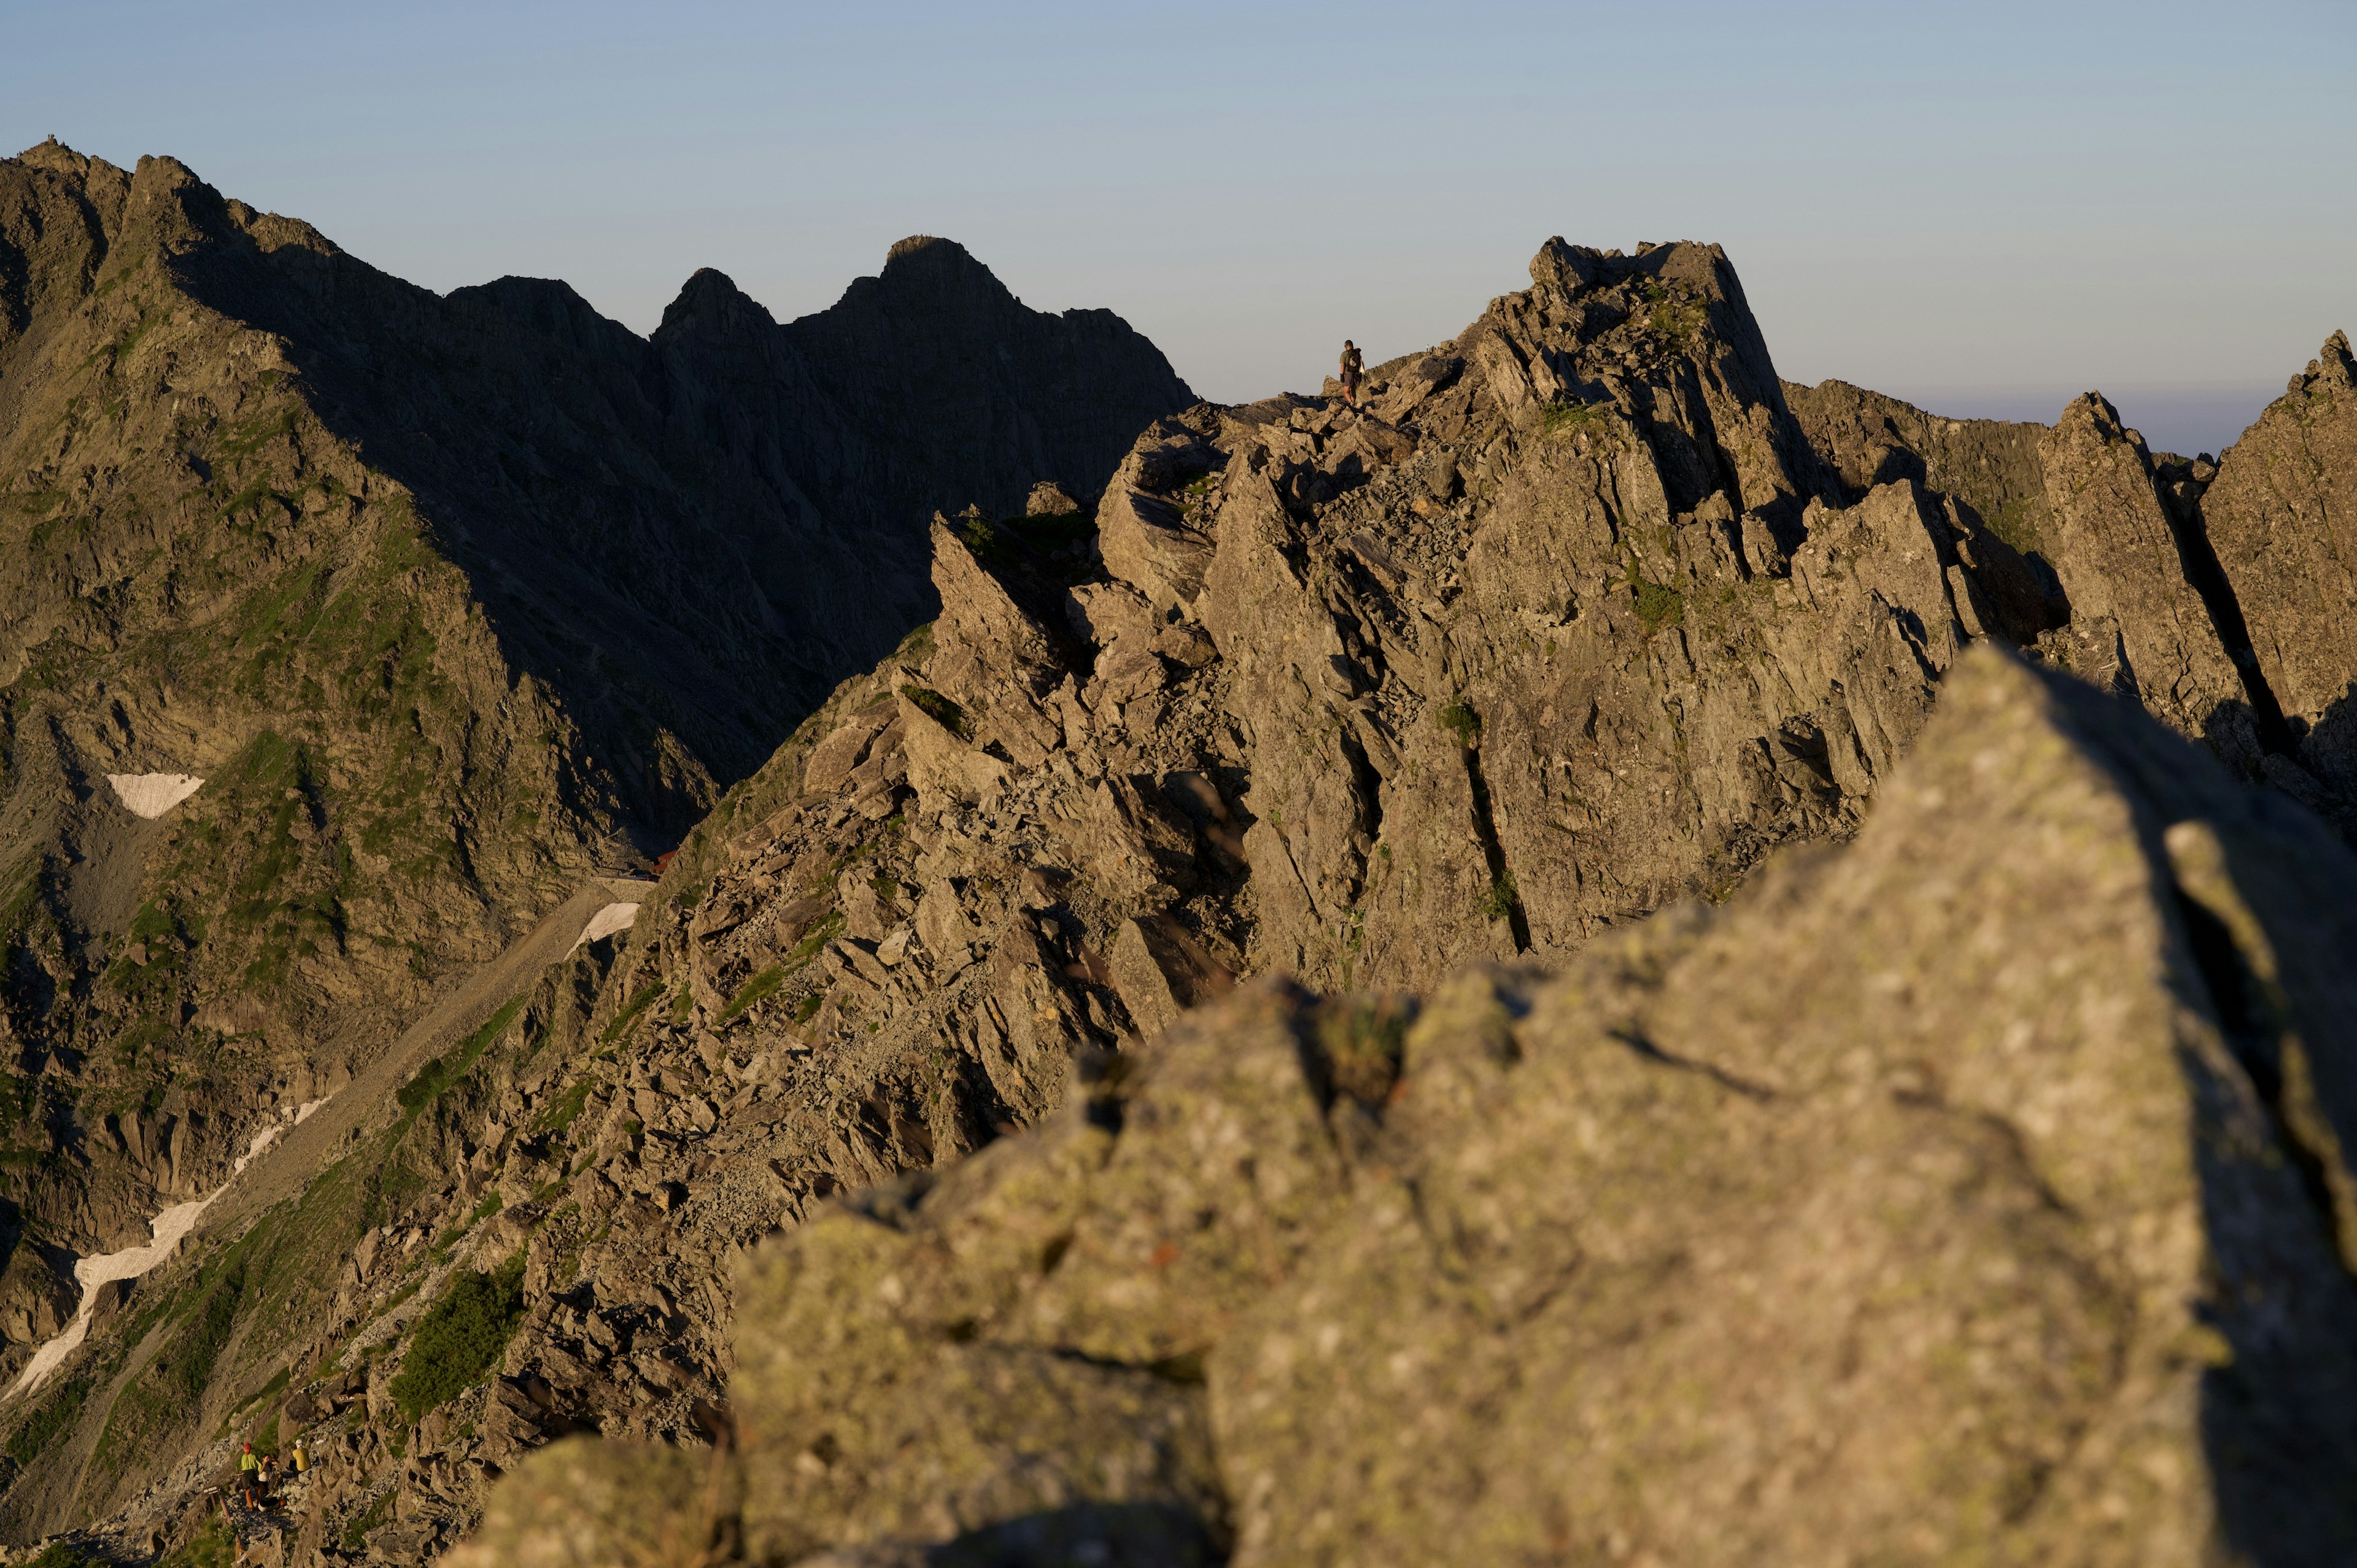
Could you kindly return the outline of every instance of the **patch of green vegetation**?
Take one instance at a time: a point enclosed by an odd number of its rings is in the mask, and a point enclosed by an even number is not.
[[[216,449],[223,456],[233,458],[248,457],[270,442],[291,432],[296,423],[296,411],[291,406],[273,413],[265,413],[247,421],[227,427]]]
[[[2026,554],[2043,549],[2043,543],[2037,528],[2030,503],[2025,498],[2014,497],[1982,510],[1983,520],[1991,532],[2019,553]]]
[[[959,521],[958,536],[976,560],[989,564],[1002,564],[1013,558],[1015,553],[1008,538],[990,521],[977,512],[969,512]]]
[[[691,1015],[694,1008],[694,997],[689,988],[683,986],[674,997],[670,1011],[670,1020],[675,1025],[684,1024]]]
[[[259,524],[266,511],[274,508],[282,517],[290,517],[295,513],[291,499],[274,489],[269,477],[265,475],[255,478],[222,500],[217,514],[226,521],[250,516]]]
[[[1334,1090],[1370,1104],[1381,1104],[1395,1082],[1404,1056],[1405,1036],[1417,1013],[1414,1002],[1402,996],[1345,995],[1321,1004],[1315,1012],[1314,1040]]]
[[[226,881],[231,897],[222,932],[247,944],[245,982],[259,990],[285,984],[296,959],[327,946],[341,951],[349,932],[344,899],[350,875],[348,863],[315,851],[330,805],[325,764],[314,747],[265,730],[248,743],[208,790],[211,808],[191,822],[182,840],[183,853],[169,879],[175,887]],[[187,920],[190,944],[203,940],[199,921]]]
[[[1684,597],[1676,589],[1633,576],[1628,585],[1632,591],[1634,606],[1641,627],[1649,638],[1669,626],[1680,624],[1684,618]]]
[[[94,352],[82,362],[81,368],[87,369],[95,364],[102,355],[112,353],[112,366],[119,368],[146,335],[170,319],[170,311],[151,312],[143,309],[138,318],[128,326],[104,349]]]
[[[84,1498],[103,1497],[129,1466],[185,1425],[201,1407],[221,1354],[230,1342],[251,1282],[251,1252],[270,1232],[259,1225],[234,1246],[205,1262],[180,1298],[188,1304],[175,1314],[177,1325],[155,1356],[135,1375],[115,1400],[83,1476],[81,1488]]]
[[[511,999],[468,1037],[447,1055],[431,1058],[397,1093],[397,1099],[405,1112],[414,1117],[452,1085],[462,1079],[485,1052],[508,1029],[525,1004],[527,997],[520,995]]]
[[[660,997],[665,983],[659,977],[630,997],[624,1006],[600,1034],[600,1043],[610,1044],[619,1039],[648,1007]]]
[[[853,865],[874,855],[890,841],[904,836],[907,826],[905,813],[896,812],[882,822],[874,835],[854,845],[836,859],[831,870],[835,877]]]
[[[1435,719],[1438,726],[1452,735],[1463,749],[1469,750],[1478,748],[1480,741],[1482,724],[1478,713],[1460,697],[1452,701],[1440,709]]]
[[[111,1568],[110,1560],[76,1543],[60,1541],[51,1542],[26,1563],[26,1568]]]
[[[581,1115],[593,1085],[592,1079],[584,1077],[574,1083],[544,1110],[533,1124],[536,1131],[559,1133],[565,1132]]]
[[[185,1545],[158,1561],[154,1568],[232,1568],[236,1552],[236,1542],[226,1525],[217,1518],[210,1518]]]
[[[367,1546],[367,1536],[390,1521],[394,1499],[393,1490],[389,1487],[371,1501],[369,1505],[349,1521],[342,1531],[341,1540],[346,1550],[354,1552],[364,1552]]]
[[[62,537],[70,542],[87,537],[93,526],[92,520],[85,516],[75,515],[49,519],[35,526],[26,536],[28,550],[38,552],[45,550]]]
[[[901,686],[899,693],[922,713],[964,740],[972,740],[974,733],[971,720],[960,704],[942,693],[911,682]]]
[[[914,663],[920,663],[931,651],[934,642],[934,622],[926,622],[915,627],[906,634],[895,650],[895,657]]]
[[[783,960],[783,967],[789,972],[797,970],[813,959],[825,945],[844,929],[845,918],[840,910],[830,910],[813,924]]]
[[[405,1422],[414,1422],[480,1380],[496,1364],[523,1317],[523,1250],[520,1250],[495,1272],[466,1271],[425,1314],[413,1332],[402,1371],[394,1380],[390,1391]]]
[[[783,964],[773,964],[751,977],[730,999],[720,1013],[718,1022],[725,1023],[730,1021],[776,993],[785,982],[790,970]]]
[[[137,274],[145,264],[144,259],[128,264],[110,277],[101,282],[93,291],[93,297],[100,298],[105,297]]]
[[[1649,307],[1646,322],[1655,332],[1682,342],[1689,340],[1706,320],[1706,310],[1700,303],[1676,297],[1657,283],[1649,282],[1643,285],[1642,295]]]
[[[1593,424],[1611,410],[1609,403],[1588,403],[1574,402],[1549,403],[1541,413],[1542,431],[1546,436],[1558,438],[1570,435]]]
[[[67,1380],[53,1390],[47,1400],[11,1434],[5,1445],[5,1453],[21,1466],[32,1464],[52,1440],[70,1428],[78,1418],[92,1385],[86,1373]]]
[[[1519,905],[1518,892],[1512,873],[1504,870],[1497,875],[1480,902],[1480,908],[1485,918],[1491,920],[1505,919],[1512,916]]]
[[[795,1023],[805,1023],[814,1016],[823,1004],[823,993],[814,992],[804,996],[795,1008],[793,1016]]]
[[[257,1403],[270,1401],[285,1391],[291,1384],[291,1368],[281,1368],[262,1388],[243,1401],[237,1408],[237,1413],[241,1414]]]
[[[470,1222],[479,1222],[498,1214],[504,1206],[504,1197],[496,1187],[487,1191],[483,1198],[471,1212]]]

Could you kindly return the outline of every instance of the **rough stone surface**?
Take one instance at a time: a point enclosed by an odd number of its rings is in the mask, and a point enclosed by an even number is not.
[[[1613,936],[1560,971],[1492,966],[1448,980],[1419,1008],[1317,1000],[1276,983],[1184,1020],[1124,1074],[1096,1079],[1038,1132],[843,1206],[759,1251],[739,1273],[736,1410],[748,1561],[899,1561],[1087,1510],[1129,1562],[1189,1562],[1206,1542],[1233,1563],[1637,1560],[1780,1563],[1837,1547],[1842,1559],[2148,1563],[2327,1562],[2357,1549],[2357,1519],[2337,1480],[2357,1458],[2349,1142],[2357,1126],[2346,943],[2357,940],[2356,861],[2296,805],[2251,791],[2124,704],[1978,651],[1851,847],[1773,866],[1720,913],[1681,910]],[[572,1510],[551,1468],[533,1472],[543,1532],[571,1543],[597,1508]],[[503,1500],[491,1536],[514,1553],[541,1549]]]
[[[2159,492],[2151,455],[2099,393],[2074,401],[2041,445],[2055,537],[2055,566],[2073,610],[2067,661],[2096,683],[2132,693],[2183,735],[2206,738],[2228,763],[2255,768],[2261,749],[2240,675],[2186,564],[2184,541]]]
[[[2352,706],[2357,685],[2357,643],[2348,629],[2357,623],[2357,375],[2346,336],[2336,331],[2305,371],[2218,462],[2213,478],[2197,493],[2201,517],[2247,626],[2257,669],[2298,736],[2298,757],[2345,799],[2357,799],[2357,715]]]

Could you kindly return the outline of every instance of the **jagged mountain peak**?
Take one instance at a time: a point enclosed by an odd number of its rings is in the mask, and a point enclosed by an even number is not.
[[[537,336],[584,352],[625,363],[634,363],[641,355],[644,342],[626,327],[603,316],[566,281],[508,275],[487,283],[456,288],[444,297],[454,311],[468,316],[479,311],[525,328]]]
[[[701,267],[692,274],[671,303],[666,306],[655,335],[659,338],[674,332],[727,332],[774,328],[776,321],[766,306],[743,291],[727,274],[713,267]]]
[[[913,235],[895,242],[888,249],[880,278],[907,287],[920,280],[959,279],[981,286],[1000,286],[993,271],[956,241],[930,235]]]
[[[2334,329],[2324,342],[2316,359],[2310,361],[2303,375],[2294,378],[2294,385],[2321,377],[2333,377],[2343,387],[2357,387],[2357,357],[2352,357],[2351,342],[2344,329]]]
[[[80,177],[88,175],[93,164],[103,163],[77,151],[52,134],[43,141],[21,152],[14,161],[59,173]]]
[[[954,241],[936,236],[920,234],[906,237],[888,248],[886,265],[888,273],[896,265],[915,266],[921,263],[941,266],[981,266],[964,247]]]
[[[920,234],[906,238],[890,246],[879,274],[854,280],[834,309],[859,318],[884,317],[921,317],[958,312],[1012,313],[1024,307],[991,269],[956,242]]]

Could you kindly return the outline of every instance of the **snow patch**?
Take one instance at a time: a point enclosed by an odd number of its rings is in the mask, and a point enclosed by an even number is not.
[[[234,1160],[232,1166],[232,1176],[241,1175],[247,1166],[274,1143],[283,1129],[274,1124],[254,1133],[250,1142],[247,1153]]]
[[[9,1391],[11,1397],[33,1390],[84,1342],[95,1310],[97,1288],[113,1281],[137,1278],[168,1258],[194,1227],[205,1209],[229,1188],[226,1183],[210,1195],[166,1208],[150,1221],[151,1241],[112,1253],[78,1259],[74,1276],[81,1291],[80,1308],[71,1325],[38,1348]],[[327,1102],[324,1097],[281,1112],[281,1120],[253,1133],[247,1153],[234,1161],[231,1182],[289,1126],[298,1125]]]
[[[574,950],[587,942],[594,941],[630,929],[634,925],[640,906],[637,903],[618,902],[605,906],[593,916],[574,945]]]
[[[124,808],[143,819],[156,819],[194,793],[205,781],[202,778],[178,773],[154,773],[136,775],[105,775]]]
[[[97,1288],[112,1281],[137,1278],[168,1257],[193,1227],[205,1209],[224,1187],[209,1196],[168,1208],[152,1219],[150,1242],[108,1254],[81,1258],[75,1264],[75,1278],[81,1290],[81,1305],[73,1322],[55,1337],[42,1345],[22,1372],[11,1393],[19,1395],[36,1387],[84,1341],[95,1309]]]

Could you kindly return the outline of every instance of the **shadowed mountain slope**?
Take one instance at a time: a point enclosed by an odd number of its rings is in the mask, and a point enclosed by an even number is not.
[[[781,327],[716,274],[697,274],[651,340],[600,317],[564,284],[511,278],[441,297],[368,267],[307,225],[229,200],[168,157],[125,171],[50,142],[0,164],[0,1009],[4,1370],[55,1324],[70,1257],[142,1240],[148,1214],[215,1187],[259,1121],[332,1090],[448,977],[497,953],[596,871],[643,864],[759,764],[845,673],[869,665],[932,612],[925,521],[935,507],[976,501],[1012,512],[1040,479],[1092,493],[1145,422],[1189,400],[1156,349],[1105,312],[1033,313],[948,242],[908,242],[831,313]],[[144,816],[108,778],[199,779],[195,793]],[[837,314],[854,316],[865,356],[842,353]]]

